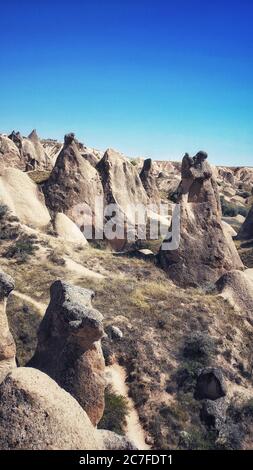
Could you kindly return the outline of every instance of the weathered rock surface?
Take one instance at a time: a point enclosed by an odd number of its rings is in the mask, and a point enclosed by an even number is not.
[[[105,430],[98,430],[97,432],[103,443],[103,447],[107,450],[138,450],[136,446],[129,440],[124,436],[119,435],[111,431]]]
[[[104,409],[104,391],[106,383],[104,374],[105,365],[100,343],[100,340],[104,334],[102,322],[103,316],[93,308],[91,303],[94,293],[90,290],[70,285],[61,281],[56,281],[50,288],[51,300],[44,317],[39,327],[37,348],[34,356],[28,364],[29,367],[34,367],[46,373],[51,377],[63,388],[73,395],[86,412],[94,425],[98,423],[102,416]]]
[[[128,159],[124,157],[117,152],[111,149],[108,149],[96,167],[100,175],[102,181],[104,192],[105,205],[112,204],[116,205],[118,212],[118,216],[117,220],[118,226],[122,226],[122,234],[113,240],[109,240],[112,246],[116,251],[119,251],[125,247],[126,243],[125,222],[127,222],[128,230],[135,230],[136,222],[136,208],[138,204],[146,205],[148,201],[148,198],[139,176],[137,170]]]
[[[16,363],[15,359],[16,351],[14,340],[11,333],[10,333],[8,321],[6,313],[6,307],[7,299],[9,295],[14,288],[14,282],[12,278],[0,270],[0,383],[2,382],[10,370],[16,367]]]
[[[40,192],[36,184],[31,180],[27,174],[15,168],[6,168],[0,177],[0,203],[6,205],[11,210],[14,215],[18,217],[21,223],[32,226],[36,228],[42,228],[47,226],[50,221],[50,215],[46,207],[43,194]]]
[[[21,157],[20,151],[19,150],[15,144],[11,139],[4,135],[0,135],[0,175],[4,169],[8,167],[14,167],[23,170],[25,169],[25,165]]]
[[[86,160],[82,157],[78,149],[77,143],[73,134],[69,134],[65,136],[65,140],[63,148],[58,156],[50,177],[44,186],[44,192],[47,204],[50,210],[57,212],[63,212],[80,227],[83,232],[85,224],[91,224],[90,216],[95,214],[95,204],[96,198],[103,197],[103,188],[98,174],[95,168]]]
[[[228,403],[226,398],[222,397],[215,400],[204,400],[202,404],[201,415],[200,413],[201,419],[208,428],[213,428],[218,432],[224,427],[226,420],[226,412],[228,407]]]
[[[49,377],[36,369],[28,368],[16,368],[8,375],[0,386],[0,450],[7,450],[98,450],[103,448],[101,441],[85,412],[73,397],[61,388]]]
[[[251,322],[253,319],[253,282],[249,279],[245,273],[240,271],[235,270],[224,274],[216,283],[218,290],[222,295],[225,298],[234,306],[240,311],[246,315]]]
[[[153,171],[152,166],[152,160],[153,159],[149,158],[144,161],[142,169],[140,173],[140,178],[142,182],[144,188],[151,202],[159,204],[161,200],[156,181],[156,178]]]
[[[241,240],[248,240],[253,239],[253,205],[241,227],[237,236],[238,239]]]
[[[52,168],[51,162],[45,150],[42,145],[38,136],[36,130],[33,130],[27,138],[23,138],[22,141],[21,154],[26,164],[26,171],[29,171],[39,169],[48,169]]]
[[[224,380],[223,375],[221,370],[217,368],[206,368],[201,371],[198,377],[195,392],[195,398],[199,400],[205,399],[212,400],[216,400],[226,395],[226,386]]]
[[[172,280],[182,286],[189,286],[204,285],[216,282],[222,274],[233,269],[242,269],[243,265],[231,238],[224,233],[221,217],[221,210],[217,185],[212,173],[212,169],[206,160],[208,155],[204,152],[199,152],[193,159],[187,154],[183,157],[182,168],[182,178],[178,192],[178,202],[180,206],[180,237],[179,248],[172,250],[160,250],[159,255],[160,264],[167,272]]]
[[[53,224],[56,232],[58,236],[64,239],[69,242],[76,243],[84,246],[88,244],[88,243],[83,234],[80,230],[78,226],[64,214],[62,213],[57,213]]]

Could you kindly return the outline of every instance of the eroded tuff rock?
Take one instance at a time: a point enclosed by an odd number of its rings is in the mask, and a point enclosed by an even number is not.
[[[103,197],[103,188],[98,174],[95,168],[86,160],[81,155],[78,149],[77,143],[72,133],[65,136],[63,148],[58,156],[52,172],[48,180],[44,186],[44,192],[47,204],[50,210],[57,212],[63,212],[80,227],[83,232],[86,224],[90,225],[90,214],[94,215],[95,211],[95,202],[96,198]]]
[[[217,281],[216,285],[218,290],[224,298],[225,298],[235,307],[240,311],[252,322],[253,320],[253,282],[247,277],[246,273],[239,271],[235,270],[230,272],[226,273]]]
[[[100,175],[102,181],[104,192],[104,199],[105,205],[114,204],[117,208],[118,213],[117,222],[118,226],[122,227],[122,231],[118,238],[110,241],[113,248],[118,252],[126,246],[126,234],[124,221],[126,222],[129,230],[135,230],[136,218],[135,210],[138,204],[146,205],[148,201],[148,198],[141,181],[136,168],[131,163],[128,159],[112,149],[108,149],[96,167]],[[111,219],[108,216],[106,220]]]
[[[153,172],[152,167],[152,160],[153,159],[149,158],[145,160],[144,161],[143,166],[141,171],[140,174],[140,178],[142,182],[144,188],[151,202],[156,203],[160,203],[160,197],[156,181],[156,178]]]
[[[84,246],[88,244],[88,243],[82,232],[80,230],[77,225],[64,214],[62,213],[57,213],[54,219],[53,224],[55,230],[58,236],[64,239],[69,242],[75,243],[81,246]]]
[[[160,264],[167,272],[172,280],[182,286],[189,286],[204,285],[216,282],[219,277],[227,271],[234,269],[242,269],[243,266],[232,239],[225,234],[222,225],[219,195],[216,182],[211,167],[207,161],[207,153],[200,152],[192,159],[187,153],[183,158],[181,171],[182,177],[178,190],[178,202],[180,206],[180,240],[178,248],[173,250],[160,250],[159,255]]]
[[[0,177],[0,203],[6,205],[15,216],[19,219],[21,223],[37,228],[42,228],[47,226],[50,221],[50,215],[46,207],[43,194],[39,191],[38,186],[31,180],[27,174],[15,168],[6,168]]]
[[[15,343],[11,333],[10,333],[8,321],[6,313],[6,307],[7,299],[9,295],[14,288],[14,282],[12,278],[0,270],[0,384],[12,368],[16,367],[16,363],[15,359],[16,351]]]
[[[0,135],[0,174],[5,168],[10,167],[14,167],[23,170],[25,169],[25,164],[21,157],[20,151],[19,150],[17,146],[10,138],[4,135]]]
[[[106,383],[104,375],[105,364],[101,348],[100,341],[104,333],[102,322],[103,316],[93,308],[91,303],[94,293],[90,290],[70,285],[61,281],[56,281],[50,288],[51,299],[44,317],[40,325],[38,333],[38,345],[34,356],[28,364],[29,367],[34,367],[46,373],[56,381],[60,386],[73,395],[86,412],[94,425],[98,423],[102,416],[104,409],[104,391]]]
[[[72,396],[60,387],[49,377],[36,369],[28,368],[18,368],[13,370],[5,379],[0,386],[0,450],[21,450],[19,449],[38,450],[98,450],[102,448],[102,443],[97,432],[91,423],[86,413]]]
[[[52,168],[52,164],[51,160],[46,151],[43,147],[41,142],[37,134],[36,130],[33,130],[28,137],[24,137],[18,132],[13,131],[8,137],[8,141],[5,143],[8,144],[8,148],[13,150],[15,147],[19,160],[10,160],[7,150],[5,153],[4,158],[5,167],[15,167],[23,170],[24,171],[29,171],[38,169],[41,170],[48,170]]]
[[[237,239],[242,240],[249,240],[253,239],[253,205],[247,216],[238,233],[237,238]]]
[[[26,171],[34,170],[39,169],[51,169],[52,165],[48,156],[45,150],[42,145],[38,136],[36,130],[33,130],[28,137],[22,140],[22,150],[21,150],[23,158],[26,163]]]

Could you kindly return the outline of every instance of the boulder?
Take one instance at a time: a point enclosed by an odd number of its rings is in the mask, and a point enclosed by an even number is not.
[[[16,368],[8,375],[0,386],[0,450],[101,450],[103,445],[96,430],[92,425],[86,413],[72,396],[61,388],[50,378],[45,374],[35,369],[29,368]]]
[[[107,450],[138,450],[136,446],[129,440],[124,436],[119,435],[111,431],[105,430],[98,430],[97,432],[99,436],[103,443],[103,447]]]
[[[64,145],[58,156],[54,167],[49,178],[44,185],[44,192],[47,205],[52,212],[63,212],[83,231],[86,226],[92,226],[91,216],[97,215],[99,218],[98,209],[96,211],[96,198],[103,198],[103,188],[98,174],[95,168],[86,160],[81,155],[78,149],[78,144],[73,134],[69,134],[65,136]]]
[[[37,228],[43,228],[47,226],[51,220],[50,215],[46,207],[43,194],[40,192],[36,184],[31,180],[27,174],[15,168],[6,168],[0,177],[0,203],[6,205],[20,221],[22,223]]]
[[[143,166],[141,171],[140,174],[140,178],[142,182],[144,188],[151,202],[159,204],[161,200],[158,189],[156,181],[156,178],[152,170],[152,160],[153,159],[149,158],[145,160],[144,161]]]
[[[57,213],[55,217],[53,225],[56,232],[58,236],[64,239],[65,241],[79,244],[84,246],[88,244],[87,240],[86,239],[81,231],[77,225],[64,214],[62,213]]]
[[[91,302],[94,295],[92,291],[68,284],[62,281],[57,281],[52,284],[50,291],[51,299],[38,331],[38,344],[33,358],[29,361],[28,366],[36,368],[46,373],[57,382],[60,386],[73,395],[86,412],[94,425],[98,423],[102,416],[104,411],[105,365],[100,342],[104,332],[102,323],[103,317],[98,311],[93,308]]]
[[[9,371],[15,367],[16,367],[15,354],[16,356],[16,349],[14,340],[10,331],[7,317],[6,312],[6,305],[7,299],[9,295],[14,288],[14,282],[12,278],[0,270],[0,383],[4,380]]]
[[[116,340],[121,340],[123,338],[123,334],[121,330],[117,326],[111,325],[109,325],[106,330],[106,332],[111,339]]]
[[[183,157],[182,166],[182,177],[178,192],[178,199],[180,214],[180,238],[178,247],[172,250],[163,249],[163,244],[157,257],[161,266],[173,281],[182,287],[204,285],[216,282],[222,274],[233,269],[243,269],[243,265],[231,237],[224,233],[221,216],[220,202],[217,184],[213,176],[212,169],[206,160],[208,155],[204,152],[199,152],[193,159],[187,154]]]
[[[211,400],[216,400],[226,395],[226,388],[221,369],[215,368],[207,368],[201,370],[198,376],[196,386],[194,397],[198,400],[206,399]]]

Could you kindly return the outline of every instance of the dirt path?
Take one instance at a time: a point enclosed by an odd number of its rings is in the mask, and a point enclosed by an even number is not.
[[[12,292],[12,296],[13,295],[23,300],[28,303],[32,304],[39,312],[42,316],[44,316],[47,306],[48,305],[41,302],[38,302],[28,295],[22,293],[15,290],[15,291]]]
[[[141,425],[138,414],[135,408],[133,400],[128,396],[128,387],[126,384],[126,373],[123,367],[118,364],[114,364],[106,368],[108,379],[108,381],[111,385],[113,389],[116,393],[125,397],[128,403],[129,413],[126,419],[127,422],[126,435],[136,446],[140,450],[150,449],[150,446],[147,445],[145,441],[145,433]]]

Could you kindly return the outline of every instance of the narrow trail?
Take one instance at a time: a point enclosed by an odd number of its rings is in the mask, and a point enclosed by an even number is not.
[[[31,297],[28,295],[22,293],[15,290],[15,291],[12,292],[12,296],[13,295],[23,300],[28,303],[32,304],[39,312],[43,317],[47,307],[47,304],[42,303],[35,300]]]
[[[145,441],[145,434],[144,430],[141,425],[138,414],[134,405],[133,400],[129,397],[128,392],[128,387],[126,383],[126,373],[124,368],[116,363],[112,365],[107,367],[106,370],[108,379],[108,383],[113,387],[114,392],[125,397],[128,403],[129,413],[126,419],[127,424],[126,429],[126,435],[136,446],[139,450],[143,450],[150,449],[150,446],[147,445]]]

